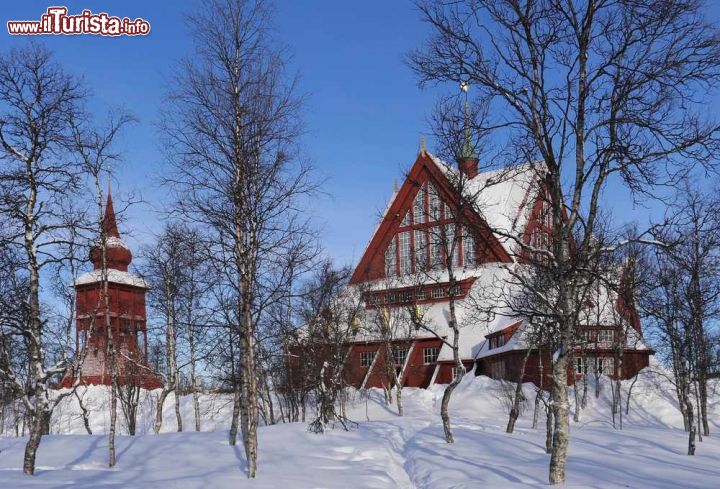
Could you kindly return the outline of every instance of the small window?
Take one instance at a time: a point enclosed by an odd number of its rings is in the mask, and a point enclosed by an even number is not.
[[[393,355],[394,361],[396,366],[402,367],[405,363],[408,353],[408,349],[396,349],[394,350],[393,351]]]
[[[593,339],[591,335],[591,331],[587,330],[582,330],[581,336],[583,344],[584,343],[590,343],[594,340]]]
[[[491,374],[492,378],[497,379],[504,379],[505,375],[505,360],[497,360],[492,362],[491,367]]]
[[[396,294],[393,292],[389,292],[387,295],[387,303],[391,304],[396,302]]]
[[[360,366],[364,368],[370,367],[372,364],[375,356],[375,352],[371,351],[365,351],[360,353]]]
[[[432,289],[432,298],[436,299],[445,297],[445,292],[444,288],[440,287]]]
[[[454,381],[455,379],[459,377],[463,377],[465,375],[466,371],[464,367],[454,367],[452,370],[452,380]],[[504,363],[503,361],[503,365],[504,367]]]
[[[599,330],[597,333],[597,339],[598,343],[603,344],[612,344],[614,341],[614,330]]]
[[[612,376],[610,375],[614,375],[614,358],[604,357],[598,357],[596,360],[597,370],[598,374]]]
[[[399,298],[401,303],[407,303],[411,301],[412,297],[412,296],[411,292],[407,291],[403,291],[399,293]]]
[[[492,336],[489,340],[489,349],[493,349],[498,348],[505,345],[505,338],[504,334],[500,334],[498,335]]]
[[[423,353],[423,360],[425,365],[435,364],[439,355],[440,349],[439,347],[427,347],[429,348],[424,348]]]
[[[450,289],[450,295],[451,295],[455,297],[459,296],[461,294],[461,290],[460,286],[456,285]]]
[[[416,293],[416,298],[418,301],[423,300],[425,300],[427,297],[426,291],[423,289],[419,289]]]
[[[577,357],[576,360],[576,374],[586,374],[587,372],[587,364],[582,357]]]

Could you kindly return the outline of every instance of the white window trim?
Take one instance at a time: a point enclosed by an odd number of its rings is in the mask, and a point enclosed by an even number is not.
[[[400,264],[400,274],[403,275],[412,273],[412,262],[413,258],[411,242],[412,243],[411,231],[405,231],[398,234],[398,240]]]
[[[425,347],[423,350],[423,365],[432,365],[437,363],[437,358],[439,357],[440,347]],[[428,361],[429,358],[432,358],[432,361]]]
[[[361,352],[360,353],[360,364],[361,368],[369,368],[372,364],[374,360],[376,351],[363,351]]]

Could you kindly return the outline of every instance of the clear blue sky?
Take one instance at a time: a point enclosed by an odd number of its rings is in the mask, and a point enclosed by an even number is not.
[[[428,116],[435,94],[418,90],[415,78],[402,61],[404,54],[421,43],[427,32],[410,0],[312,1],[275,0],[277,34],[294,52],[293,65],[301,74],[301,90],[308,95],[306,148],[321,178],[328,178],[324,190],[329,195],[318,200],[315,214],[324,231],[324,246],[341,264],[357,262],[392,191],[393,182],[414,160],[422,133],[428,133]],[[111,38],[96,36],[43,36],[35,39],[47,44],[69,71],[82,75],[94,94],[94,108],[123,106],[140,120],[125,133],[119,145],[124,154],[124,165],[115,169],[114,194],[141,193],[146,203],[129,209],[123,229],[133,249],[159,231],[163,191],[155,182],[163,161],[155,127],[167,76],[175,60],[191,52],[182,13],[192,10],[197,2],[187,0],[154,2],[148,0],[43,2],[26,0],[21,2],[4,2],[1,16],[0,50],[25,39],[12,39],[5,30],[6,20],[37,20],[49,5],[66,5],[71,13],[78,13],[84,8],[130,18],[142,17],[152,24],[150,36]],[[622,222],[633,217],[643,219],[647,211],[632,212],[626,190],[610,188],[608,197]]]

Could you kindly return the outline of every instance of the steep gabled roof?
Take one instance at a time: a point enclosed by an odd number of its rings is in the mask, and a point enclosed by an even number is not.
[[[481,173],[464,184],[466,196],[477,201],[476,209],[466,209],[466,217],[476,231],[481,230],[479,234],[492,261],[511,262],[516,248],[516,241],[508,236],[522,236],[539,188],[535,167],[524,165],[502,170]],[[431,181],[444,202],[453,202],[452,194],[456,187],[453,183],[458,175],[458,170],[426,151],[422,151],[418,156],[400,189],[394,194],[351,279],[351,284],[380,278],[382,254],[397,230],[405,214],[411,207],[416,193],[424,182]]]

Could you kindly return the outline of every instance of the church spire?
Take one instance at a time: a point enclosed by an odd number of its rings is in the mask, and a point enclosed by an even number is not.
[[[111,191],[108,185],[108,194],[104,217],[102,223],[102,228],[106,235],[107,236],[111,236],[116,238],[120,238],[120,236],[117,225],[115,213],[113,206]]]
[[[464,113],[465,119],[463,135],[464,139],[460,155],[458,159],[458,165],[460,170],[470,179],[474,178],[478,173],[478,167],[479,159],[475,151],[472,141],[472,128],[470,122],[468,97],[467,93],[469,88],[469,83],[464,82],[459,86],[465,95]]]

